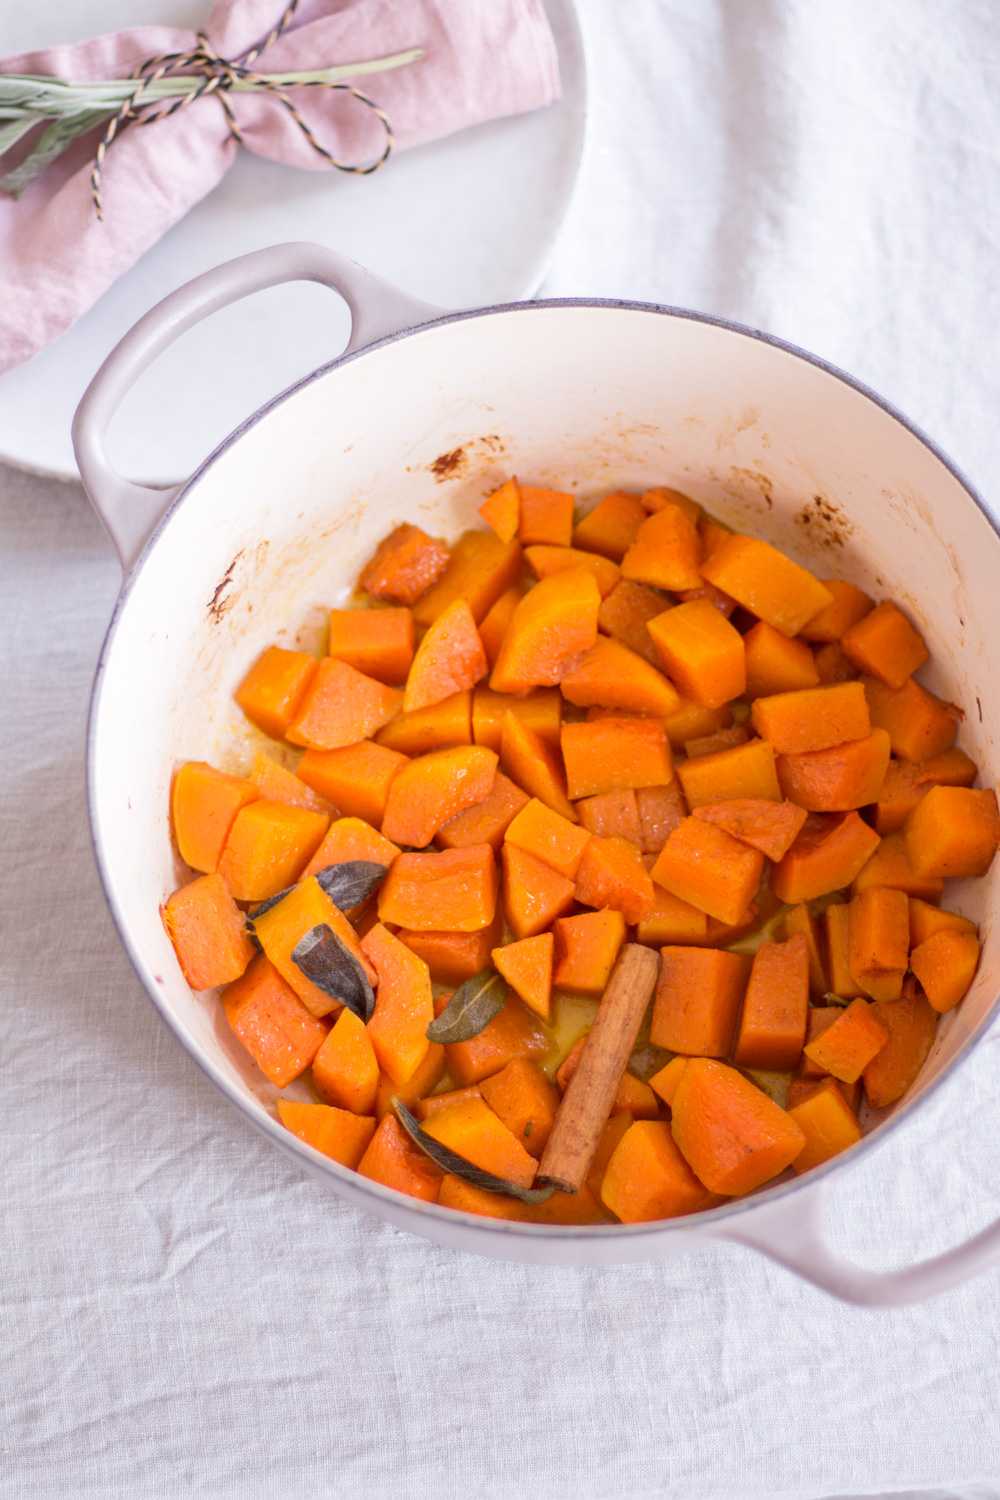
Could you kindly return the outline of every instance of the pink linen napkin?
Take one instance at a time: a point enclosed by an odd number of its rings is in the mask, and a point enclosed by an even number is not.
[[[108,150],[102,177],[103,221],[98,220],[91,196],[90,171],[102,128],[75,142],[16,200],[0,193],[0,372],[22,363],[64,332],[123,271],[219,182],[233,161],[236,149],[220,101],[208,97],[150,126],[128,125]],[[437,139],[473,124],[542,107],[560,96],[555,46],[540,0],[304,0],[287,32],[253,64],[259,72],[282,72],[368,60],[420,46],[424,59],[390,72],[342,80],[355,84],[388,113],[398,150]],[[76,44],[0,59],[0,73],[39,74],[76,82],[127,77],[138,64],[157,54],[190,50],[195,33],[167,27],[139,27]],[[384,149],[384,130],[370,109],[342,92],[311,88],[290,91],[293,101],[323,146],[339,159],[353,163],[373,160]],[[278,102],[259,95],[229,93],[228,99],[248,150],[304,169],[331,171]],[[261,42],[283,13],[286,0],[215,0],[205,29],[218,54],[232,58]],[[9,170],[24,152],[15,147],[2,162]],[[358,192],[355,211],[364,212],[363,191]]]

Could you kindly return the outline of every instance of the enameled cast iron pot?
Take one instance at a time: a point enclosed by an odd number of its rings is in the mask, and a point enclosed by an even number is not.
[[[679,1254],[720,1239],[749,1244],[838,1296],[868,1304],[903,1303],[958,1283],[1000,1258],[1000,1222],[938,1260],[883,1276],[840,1262],[823,1243],[821,1207],[826,1184],[906,1117],[984,1033],[1000,993],[1000,928],[995,920],[1000,872],[956,888],[954,900],[986,933],[980,972],[962,1006],[943,1019],[932,1055],[905,1099],[870,1123],[864,1141],[826,1167],[699,1216],[638,1226],[546,1227],[468,1217],[393,1193],[317,1155],[278,1124],[273,1090],[232,1040],[215,996],[191,994],[159,920],[158,906],[183,876],[171,847],[168,807],[171,772],[186,758],[226,763],[234,743],[251,748],[251,734],[233,700],[234,688],[267,643],[314,643],[325,608],[346,602],[360,567],[392,525],[407,519],[449,537],[471,523],[483,495],[513,472],[593,499],[612,489],[676,485],[734,527],[763,535],[824,576],[840,575],[905,605],[933,653],[927,685],[967,709],[963,743],[992,785],[1000,774],[1000,699],[989,657],[1000,637],[1000,538],[979,497],[932,444],[870,391],[802,351],[738,326],[661,306],[596,300],[536,302],[452,314],[417,302],[342,257],[316,245],[290,244],[248,255],[195,279],[149,312],[110,355],[83,399],[75,421],[76,450],[85,485],[121,556],[126,581],[102,651],[88,733],[90,810],[98,860],[110,908],[135,969],[167,1025],[221,1091],[282,1150],[356,1206],[447,1246],[514,1260],[552,1264],[606,1264]],[[111,470],[102,445],[107,424],[133,379],[174,339],[209,313],[257,290],[298,278],[325,284],[345,297],[354,322],[348,351],[254,414],[176,491],[151,490],[125,482]]]

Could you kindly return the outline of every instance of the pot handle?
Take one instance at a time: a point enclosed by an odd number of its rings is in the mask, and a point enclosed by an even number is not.
[[[788,1195],[771,1206],[746,1215],[746,1222],[716,1231],[718,1238],[738,1242],[757,1250],[817,1287],[846,1302],[867,1307],[893,1307],[919,1302],[962,1284],[996,1264],[1000,1256],[1000,1219],[959,1246],[914,1266],[884,1273],[872,1272],[839,1258],[826,1244],[823,1229],[823,1211],[827,1185],[821,1182],[807,1191]]]
[[[383,337],[431,321],[445,311],[410,296],[339,253],[318,244],[295,242],[266,248],[238,257],[197,277],[174,291],[145,314],[115,347],[91,381],[77,409],[73,423],[74,450],[87,494],[115,544],[127,577],[149,537],[183,485],[159,487],[131,483],[116,472],[107,458],[104,441],[108,424],[135,379],[177,338],[209,315],[242,298],[275,285],[298,280],[318,282],[341,294],[351,313],[352,329],[346,355]]]

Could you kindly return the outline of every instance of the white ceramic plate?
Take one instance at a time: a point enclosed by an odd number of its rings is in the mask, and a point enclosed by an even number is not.
[[[242,151],[220,186],[157,243],[67,334],[27,364],[0,377],[0,460],[63,478],[77,474],[70,441],[70,420],[84,388],[109,351],[150,306],[198,273],[249,250],[288,240],[311,240],[337,248],[421,299],[446,307],[469,307],[530,297],[541,281],[575,180],[582,147],[585,110],[585,61],[572,0],[544,0],[559,50],[563,98],[545,110],[468,129],[449,139],[400,154],[372,178],[289,169]],[[349,326],[346,310],[327,290],[301,284],[275,288],[210,320],[165,354],[134,388],[109,431],[109,450],[119,471],[131,477],[161,483],[184,477],[242,419],[303,374],[334,357],[346,344]],[[0,5],[0,57],[143,23],[198,26],[208,12],[207,0],[38,0],[29,6]]]

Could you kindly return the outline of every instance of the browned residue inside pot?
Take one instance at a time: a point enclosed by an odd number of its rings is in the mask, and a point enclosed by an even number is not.
[[[855,529],[854,525],[838,505],[823,495],[815,494],[794,516],[795,523],[806,530],[812,540],[822,546],[833,548],[842,548]]]

